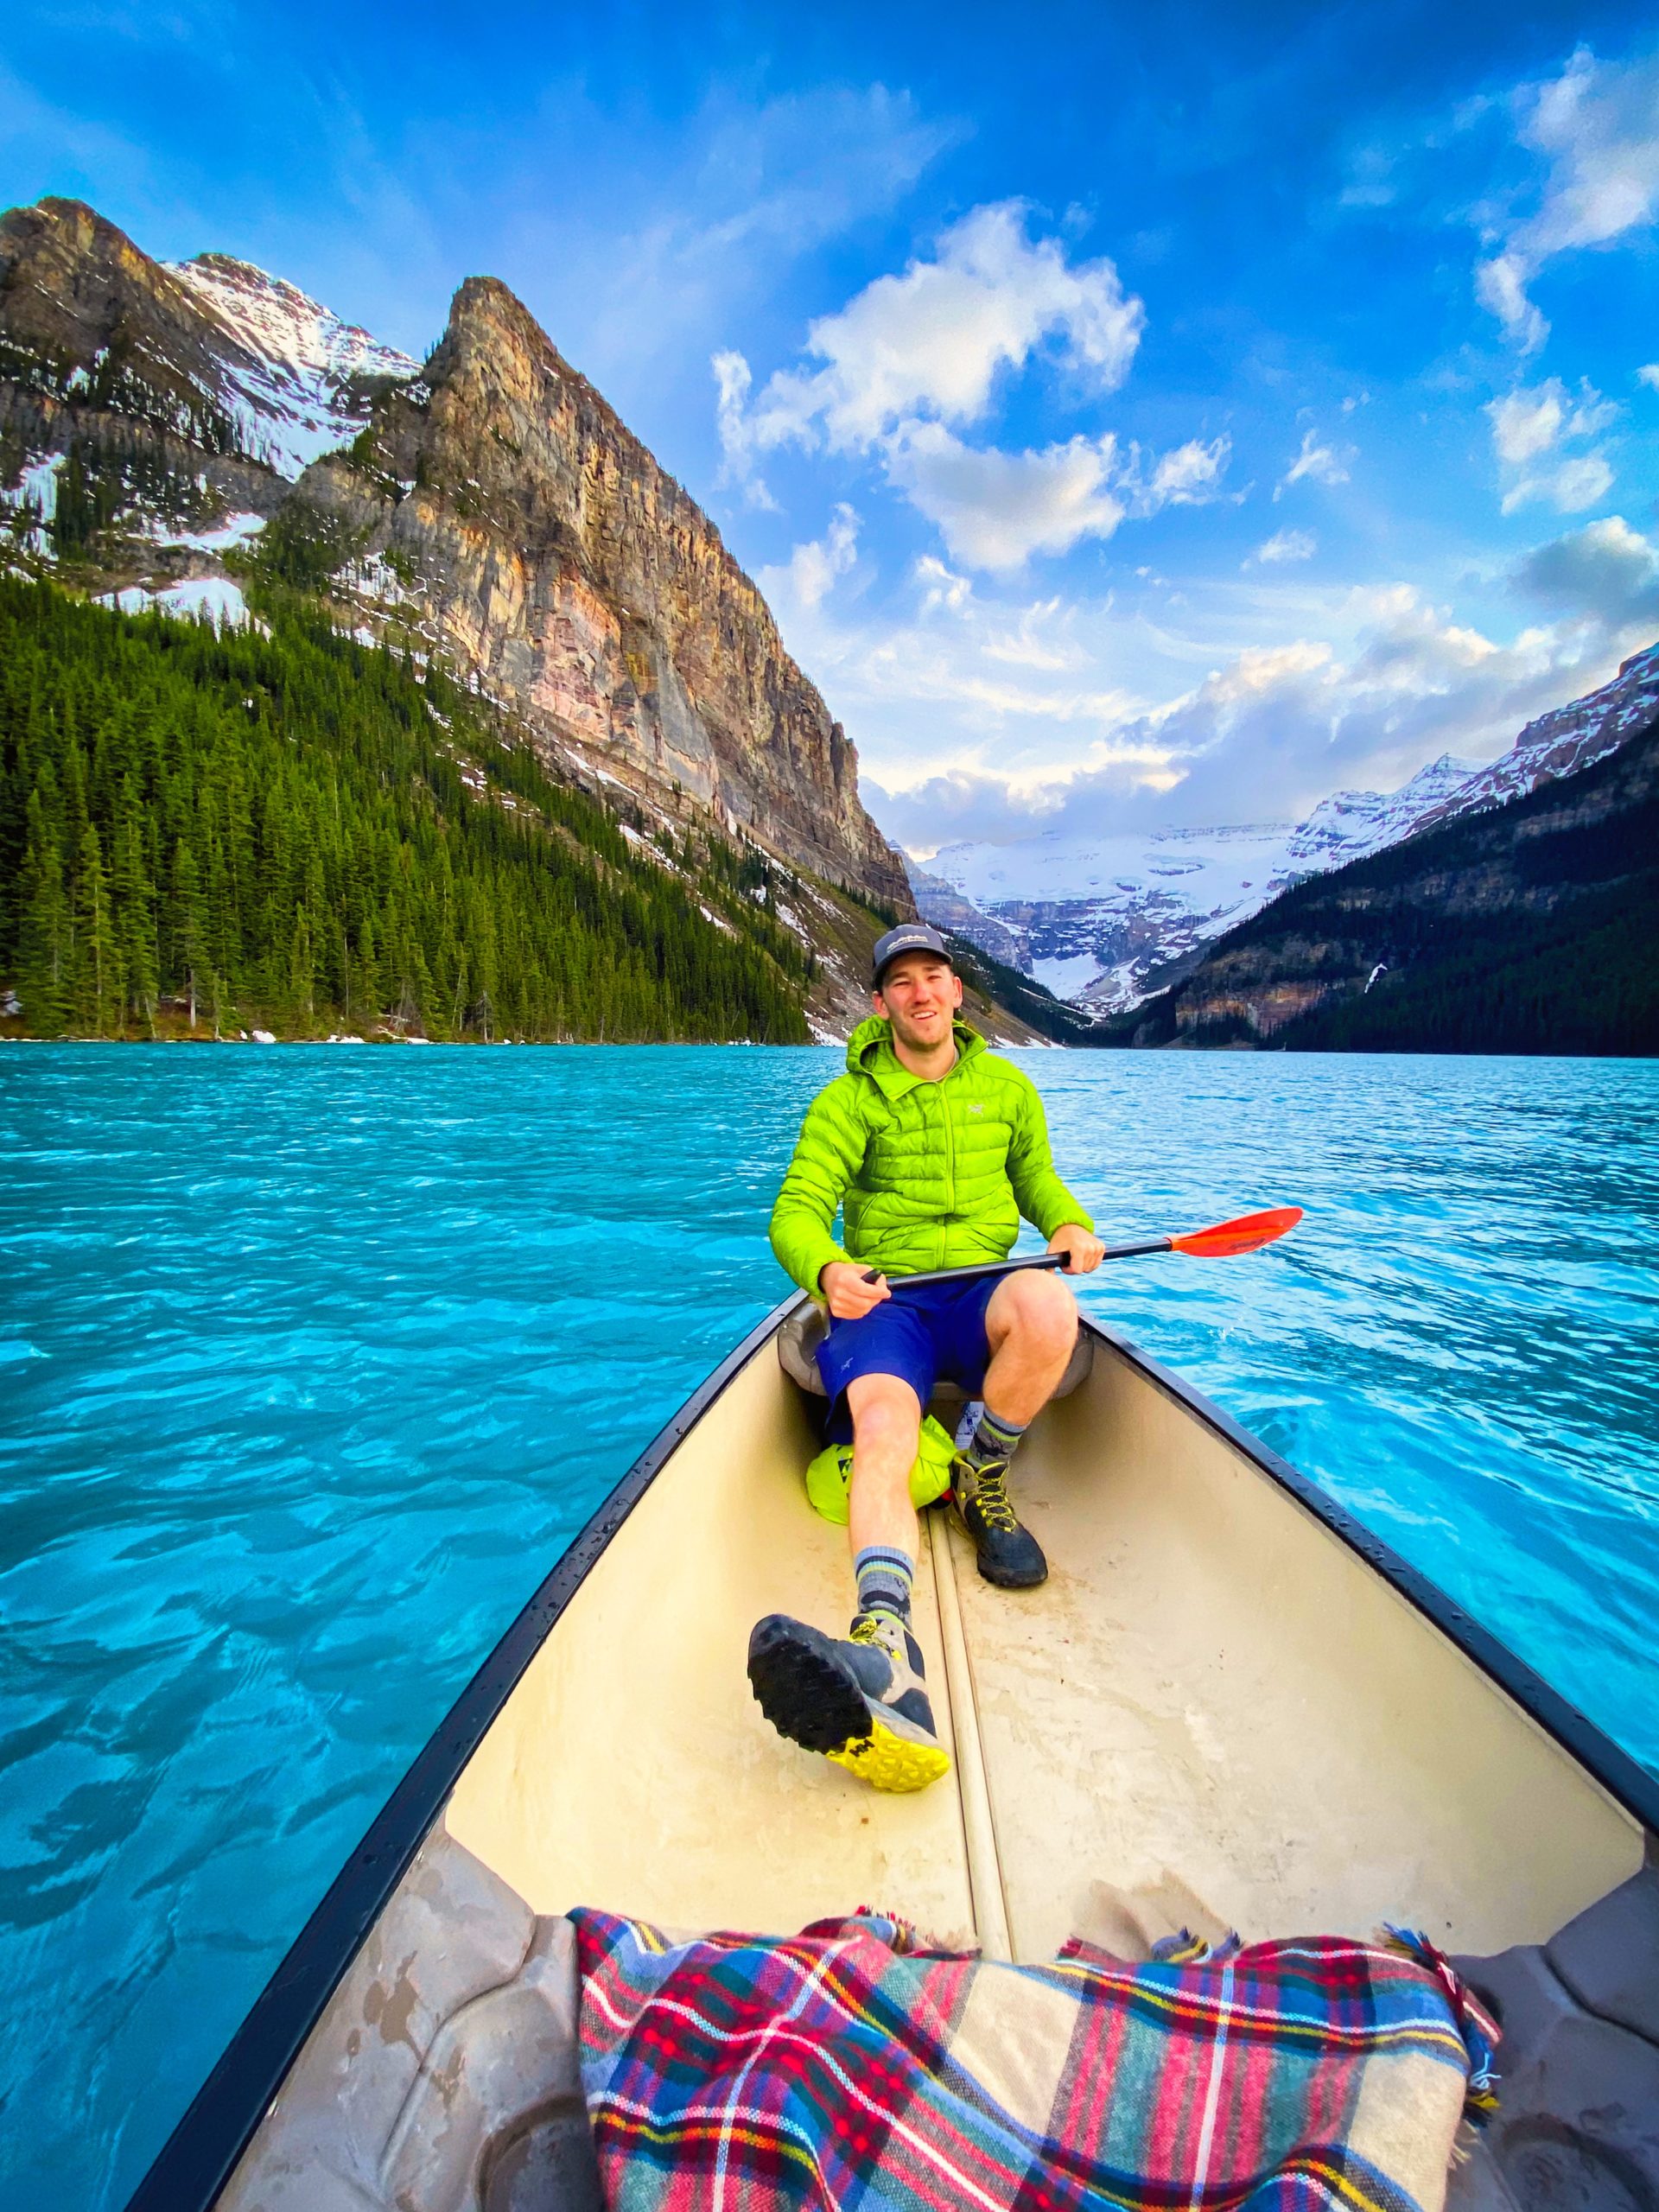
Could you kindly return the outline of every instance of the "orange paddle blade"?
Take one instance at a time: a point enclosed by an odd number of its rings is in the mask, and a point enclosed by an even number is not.
[[[1211,1257],[1231,1256],[1252,1251],[1280,1237],[1302,1219],[1304,1210],[1297,1205],[1261,1211],[1187,1235],[1173,1236],[1170,1241],[1171,1249],[1192,1256]]]

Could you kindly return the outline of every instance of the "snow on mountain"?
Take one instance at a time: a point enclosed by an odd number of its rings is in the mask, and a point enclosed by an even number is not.
[[[339,318],[291,284],[226,255],[211,254],[166,265],[226,330],[236,349],[222,363],[226,395],[246,448],[291,479],[321,454],[350,441],[367,421],[370,393],[387,380],[407,381],[419,375],[419,364]]]
[[[1126,1009],[1173,980],[1209,941],[1249,917],[1291,883],[1356,861],[1453,818],[1510,800],[1593,763],[1659,717],[1659,645],[1627,660],[1611,683],[1528,724],[1508,753],[1483,767],[1443,756],[1394,793],[1341,791],[1323,801],[1305,821],[1086,839],[1040,836],[1008,847],[981,842],[948,846],[910,874],[921,912],[1034,976],[1056,995],[1103,1014]]]
[[[1659,644],[1624,661],[1614,679],[1597,690],[1538,718],[1525,727],[1510,751],[1470,776],[1417,826],[1425,827],[1524,795],[1540,785],[1591,766],[1659,716]]]
[[[1013,960],[1058,995],[1105,1014],[1133,1005],[1169,979],[1168,969],[1300,879],[1364,856],[1407,836],[1476,772],[1448,756],[1431,764],[1395,794],[1342,791],[1325,800],[1306,821],[1161,831],[1090,839],[1039,836],[1014,846],[970,843],[945,848],[911,875],[920,910],[1004,958]]]

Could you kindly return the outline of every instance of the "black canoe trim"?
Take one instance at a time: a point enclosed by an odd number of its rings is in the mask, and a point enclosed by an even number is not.
[[[488,1729],[578,1588],[682,1440],[801,1301],[795,1296],[773,1311],[726,1357],[628,1470],[575,1538],[456,1700],[305,1925],[130,2199],[125,2212],[210,2212],[303,2045]],[[1085,1317],[1084,1325],[1135,1370],[1219,1436],[1358,1555],[1472,1661],[1649,1832],[1659,1834],[1659,1783],[1530,1668],[1325,1492],[1183,1380],[1132,1344]]]
[[[419,1848],[473,1754],[578,1588],[686,1433],[766,1344],[797,1300],[792,1298],[766,1317],[716,1368],[640,1455],[587,1522],[461,1694],[312,1914],[130,2200],[125,2212],[210,2212],[335,1990]]]
[[[1654,1836],[1659,1836],[1659,1779],[1615,1744],[1584,1714],[1430,1580],[1410,1565],[1329,1495],[1185,1382],[1128,1341],[1086,1317],[1084,1324],[1136,1370],[1226,1441],[1306,1510],[1434,1625]]]

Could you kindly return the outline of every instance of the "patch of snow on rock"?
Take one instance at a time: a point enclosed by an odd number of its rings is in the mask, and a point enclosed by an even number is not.
[[[420,365],[340,319],[294,286],[250,264],[219,254],[167,265],[223,327],[232,344],[222,366],[231,407],[248,449],[285,477],[295,478],[317,457],[349,442],[367,422],[371,385],[380,380],[413,381]]]
[[[218,626],[245,626],[253,620],[239,587],[228,577],[211,576],[185,579],[160,589],[137,585],[110,594],[102,601],[124,613],[137,613],[153,608],[181,617],[210,617]]]
[[[166,545],[215,553],[249,543],[264,529],[266,518],[249,512],[238,512],[207,531],[195,532],[171,531],[158,524],[156,532],[157,542]]]

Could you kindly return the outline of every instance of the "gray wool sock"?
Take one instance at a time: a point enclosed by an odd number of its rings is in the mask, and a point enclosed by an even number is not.
[[[982,1408],[976,1427],[963,1453],[971,1467],[978,1468],[994,1463],[1004,1463],[1010,1459],[1026,1431],[1026,1424],[1014,1424],[995,1415],[988,1406]]]
[[[869,1546],[859,1550],[855,1560],[859,1613],[887,1613],[909,1624],[915,1567],[912,1555],[895,1547]]]

